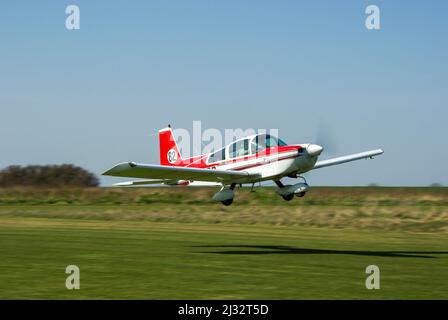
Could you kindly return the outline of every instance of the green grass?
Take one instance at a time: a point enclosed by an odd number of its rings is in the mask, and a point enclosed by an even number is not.
[[[94,299],[341,299],[448,299],[448,275],[447,192],[445,188],[435,189],[323,188],[314,190],[309,199],[296,199],[291,203],[283,202],[264,189],[253,195],[246,191],[238,195],[243,202],[229,208],[210,203],[207,198],[213,191],[196,189],[190,194],[182,189],[142,189],[136,190],[102,189],[62,191],[52,190],[0,190],[0,299],[24,299]],[[65,267],[71,264],[79,265],[81,272],[81,289],[70,291],[65,288]],[[365,289],[365,268],[373,263],[381,269],[381,290]],[[149,204],[141,203],[144,198],[154,199]],[[110,203],[119,199],[121,204]],[[49,197],[58,201],[49,202]]]

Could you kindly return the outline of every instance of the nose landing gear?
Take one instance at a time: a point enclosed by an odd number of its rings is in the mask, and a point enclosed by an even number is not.
[[[305,196],[306,192],[309,190],[309,186],[306,182],[306,181],[303,177],[299,177],[304,180],[304,182],[285,186],[280,180],[274,181],[278,187],[277,193],[286,201],[290,201],[295,197],[293,196],[301,197]]]

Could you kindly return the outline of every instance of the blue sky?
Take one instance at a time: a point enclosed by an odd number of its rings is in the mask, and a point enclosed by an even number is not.
[[[193,120],[201,120],[203,128],[278,128],[283,139],[290,143],[304,143],[315,140],[318,123],[324,123],[336,144],[338,155],[382,147],[386,153],[377,159],[318,170],[308,175],[309,183],[317,185],[365,185],[371,183],[386,185],[427,185],[434,182],[448,184],[447,163],[448,40],[448,1],[178,1],[17,1],[3,5],[0,14],[0,167],[17,164],[76,163],[98,174],[120,161],[158,162],[158,143],[152,134],[170,122],[175,127],[191,129]],[[69,31],[65,28],[65,7],[70,4],[79,5],[81,13],[81,30]],[[366,30],[364,9],[370,4],[376,4],[381,10],[381,30]],[[102,181],[105,186],[117,180],[105,177]]]

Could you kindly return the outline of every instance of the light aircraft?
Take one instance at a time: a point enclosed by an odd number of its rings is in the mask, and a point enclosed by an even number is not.
[[[271,180],[278,186],[277,193],[286,201],[292,200],[294,196],[303,197],[310,188],[302,174],[308,171],[362,159],[371,159],[375,156],[383,154],[383,150],[379,149],[318,161],[323,150],[322,146],[310,143],[304,144],[287,145],[284,141],[272,135],[266,134],[251,135],[237,140],[218,151],[184,159],[180,153],[170,125],[166,128],[159,130],[160,165],[131,162],[120,163],[102,174],[110,176],[150,179],[124,182],[115,184],[117,186],[127,186],[159,184],[184,186],[205,185],[218,185],[222,188],[213,196],[214,200],[227,206],[233,203],[236,185],[252,184],[252,189],[256,183]],[[300,178],[300,182],[290,185],[284,185],[280,180],[285,177]]]

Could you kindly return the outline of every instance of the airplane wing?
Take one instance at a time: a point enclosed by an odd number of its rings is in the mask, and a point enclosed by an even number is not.
[[[367,159],[372,158],[375,156],[383,154],[384,151],[381,149],[375,149],[377,150],[373,150],[354,154],[339,157],[320,161],[317,161],[313,169],[316,169],[330,166],[342,164],[344,163],[362,159]]]
[[[169,180],[157,179],[153,179],[151,180],[145,180],[129,181],[121,182],[113,184],[113,186],[121,186],[119,187],[126,186],[133,186],[142,185],[159,184],[176,185],[178,182],[178,180]]]
[[[140,164],[133,162],[125,162],[117,165],[103,173],[103,175],[122,177],[140,178],[149,179],[156,179],[173,181],[177,180],[204,181],[230,183],[242,183],[249,178],[251,179],[259,177],[261,176],[257,174],[250,174],[244,171],[221,170],[215,169],[206,169],[183,167],[146,164]]]
[[[113,186],[121,187],[134,186],[144,185],[159,184],[163,184],[171,186],[221,186],[221,183],[218,182],[200,181],[174,180],[160,180],[153,179],[151,180],[143,180],[129,181],[121,182],[113,184]]]

